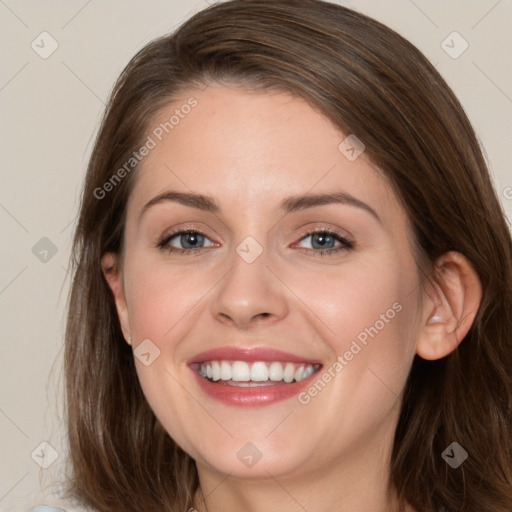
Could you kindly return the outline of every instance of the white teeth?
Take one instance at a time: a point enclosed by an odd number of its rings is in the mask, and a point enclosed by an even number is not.
[[[198,368],[198,372],[201,377],[216,381],[256,383],[256,382],[263,383],[269,381],[276,382],[283,381],[289,383],[294,381],[298,382],[312,375],[321,365],[285,363],[275,361],[270,363],[264,362],[258,362],[248,363],[245,361],[219,361],[215,360],[202,363]]]
[[[221,362],[220,371],[220,379],[225,381],[233,379],[232,378],[232,371],[231,366],[228,362],[224,361]]]
[[[218,361],[212,361],[212,380],[214,381],[218,381],[220,378],[220,366]]]
[[[248,364],[244,361],[235,361],[232,365],[232,381],[247,381],[251,380],[250,377],[250,369]]]
[[[295,365],[292,363],[286,363],[283,376],[285,382],[289,383],[293,381],[295,374]]]
[[[303,374],[302,375],[302,379],[304,379],[308,377],[313,374],[315,370],[313,366],[311,365],[307,365],[304,370]]]
[[[270,364],[269,371],[269,379],[272,381],[279,381],[283,380],[283,367],[281,363],[277,362],[273,362]]]
[[[251,380],[255,382],[262,382],[268,380],[269,372],[267,365],[263,362],[256,362],[252,364],[250,376],[251,374]]]

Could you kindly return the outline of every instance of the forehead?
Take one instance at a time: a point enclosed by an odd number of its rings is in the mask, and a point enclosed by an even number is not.
[[[238,88],[212,84],[204,90],[191,89],[184,92],[170,104],[160,110],[150,124],[147,136],[152,148],[139,164],[130,201],[132,209],[139,211],[151,198],[169,189],[199,193],[216,197],[222,209],[236,209],[254,213],[273,207],[285,197],[298,194],[344,191],[367,203],[379,203],[381,209],[393,216],[399,213],[397,202],[390,188],[363,152],[356,160],[347,159],[346,144],[340,144],[351,134],[344,134],[325,117],[303,100],[284,92],[249,91]]]

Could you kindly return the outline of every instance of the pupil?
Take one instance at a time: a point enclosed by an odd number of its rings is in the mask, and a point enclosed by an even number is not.
[[[320,246],[324,247],[326,243],[329,239],[333,239],[331,235],[321,234],[317,234],[317,241],[320,245]]]
[[[183,235],[182,236],[182,243],[185,248],[187,244],[192,245],[192,248],[196,246],[198,242],[198,237],[199,237],[203,236],[196,233],[187,233]]]

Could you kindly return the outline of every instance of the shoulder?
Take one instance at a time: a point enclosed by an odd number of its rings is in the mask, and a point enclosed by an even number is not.
[[[50,506],[44,505],[40,505],[31,508],[26,512],[68,512],[62,508]]]
[[[46,497],[46,501],[52,503],[51,505],[44,504],[40,504],[34,505],[30,508],[25,511],[28,512],[93,512],[93,510],[82,505],[72,500],[63,499],[57,496],[53,496],[51,497]],[[34,501],[25,504],[25,506],[29,506],[29,505],[34,503]]]
[[[32,507],[25,512],[90,512],[90,509],[86,510],[87,509],[80,508],[74,505],[63,505],[59,502],[59,506],[39,505]]]

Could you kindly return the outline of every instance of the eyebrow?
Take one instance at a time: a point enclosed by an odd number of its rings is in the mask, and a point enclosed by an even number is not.
[[[280,210],[285,214],[330,204],[341,204],[353,206],[361,209],[369,213],[381,224],[382,221],[374,209],[364,202],[345,192],[336,192],[325,194],[309,194],[289,197],[283,200],[280,205]],[[183,205],[199,209],[208,212],[215,213],[220,213],[221,210],[213,197],[195,193],[172,191],[166,191],[150,200],[142,209],[140,214],[139,219],[154,205],[169,201],[177,202]]]

